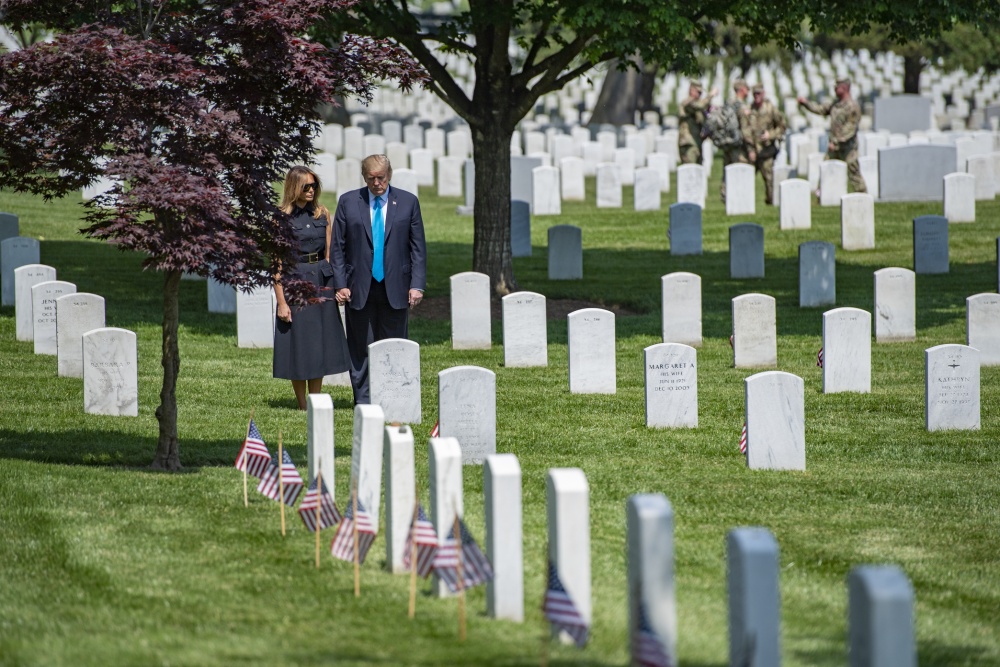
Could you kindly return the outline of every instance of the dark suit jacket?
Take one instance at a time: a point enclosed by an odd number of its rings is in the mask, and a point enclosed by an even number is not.
[[[385,240],[383,255],[384,281],[390,305],[397,310],[409,307],[408,293],[410,289],[424,290],[426,286],[426,249],[422,219],[418,199],[413,194],[390,186],[384,212]],[[331,250],[335,289],[347,287],[351,290],[350,308],[359,310],[366,304],[372,278],[373,249],[369,202],[370,193],[367,187],[345,193],[339,200],[334,218],[334,235]]]

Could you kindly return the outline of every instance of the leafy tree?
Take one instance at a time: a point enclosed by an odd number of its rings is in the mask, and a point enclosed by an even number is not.
[[[320,14],[346,11],[352,3],[338,0],[157,0],[6,0],[4,22],[9,26],[40,25],[56,34],[54,41],[0,55],[0,186],[55,197],[73,193],[102,175],[118,183],[110,192],[87,204],[85,235],[146,255],[143,267],[163,273],[162,365],[164,374],[157,416],[160,428],[153,468],[179,469],[176,386],[180,362],[178,343],[178,291],[182,272],[194,272],[245,289],[267,285],[280,260],[289,260],[296,247],[285,216],[275,208],[273,184],[291,164],[307,160],[312,152],[311,138],[318,129],[316,106],[338,94],[367,95],[372,77],[399,78],[404,88],[412,82],[415,66],[400,50],[367,38],[345,37],[334,50],[302,37]],[[311,297],[300,284],[299,300]]]
[[[918,3],[873,3],[856,0],[836,0],[818,3],[812,0],[721,0],[717,2],[685,2],[648,0],[468,0],[468,6],[440,21],[423,21],[399,0],[373,0],[357,6],[353,12],[331,16],[320,35],[333,39],[345,32],[395,40],[425,67],[431,78],[430,88],[470,124],[476,158],[473,269],[490,275],[495,292],[502,295],[517,288],[512,269],[509,226],[510,186],[509,141],[515,126],[533,107],[540,96],[556,91],[602,62],[613,60],[665,64],[692,71],[698,50],[712,43],[711,23],[730,21],[742,27],[747,43],[760,44],[772,39],[786,46],[793,45],[802,24],[809,18],[816,31],[829,31],[839,27],[861,30],[871,21],[881,22],[902,36],[930,34],[957,17],[968,21],[998,10],[977,0],[924,0]],[[476,81],[469,96],[443,64],[436,49],[473,61]],[[508,53],[512,39],[524,49],[525,57],[514,62]]]

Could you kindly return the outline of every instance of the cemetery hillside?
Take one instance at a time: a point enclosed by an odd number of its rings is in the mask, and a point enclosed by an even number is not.
[[[164,273],[142,269],[146,255],[84,236],[84,200],[111,191],[112,173],[52,201],[11,189],[0,190],[0,489],[0,665],[681,665],[685,666],[1000,665],[1000,78],[984,70],[924,70],[921,95],[902,95],[903,59],[887,52],[847,51],[736,70],[714,61],[699,78],[659,72],[649,110],[622,124],[589,123],[606,71],[541,97],[510,137],[509,258],[517,290],[500,299],[489,276],[472,270],[478,156],[467,124],[430,91],[381,86],[368,105],[352,100],[312,138],[323,203],[334,211],[339,196],[362,187],[361,158],[385,153],[393,165],[391,187],[418,195],[427,240],[427,289],[409,315],[409,337],[370,346],[372,404],[355,406],[347,375],[330,376],[301,412],[286,380],[272,378],[276,299],[269,285],[243,290],[192,274],[179,281],[176,395],[180,471],[153,471],[163,367]],[[760,85],[786,123],[773,159],[773,205],[754,164],[732,160],[707,137],[685,147],[681,110],[695,81],[714,107],[732,100],[737,78]],[[844,79],[860,110],[854,157],[837,158],[836,120],[795,100],[830,101]],[[471,86],[475,74],[467,60],[438,53],[460,87]],[[427,548],[436,550],[434,576],[417,578]]]

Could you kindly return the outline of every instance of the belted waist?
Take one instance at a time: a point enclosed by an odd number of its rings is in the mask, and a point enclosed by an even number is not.
[[[301,254],[299,257],[299,263],[317,263],[325,258],[322,253],[313,253]]]

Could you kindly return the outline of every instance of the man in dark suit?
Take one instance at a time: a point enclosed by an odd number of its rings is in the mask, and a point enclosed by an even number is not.
[[[350,372],[355,404],[370,404],[368,344],[388,338],[406,338],[408,331],[408,308],[420,304],[426,284],[426,247],[420,207],[416,195],[388,186],[393,171],[386,155],[371,155],[362,160],[361,170],[367,187],[345,193],[339,200],[335,214],[331,257],[337,301],[346,304],[347,341],[352,367]]]

